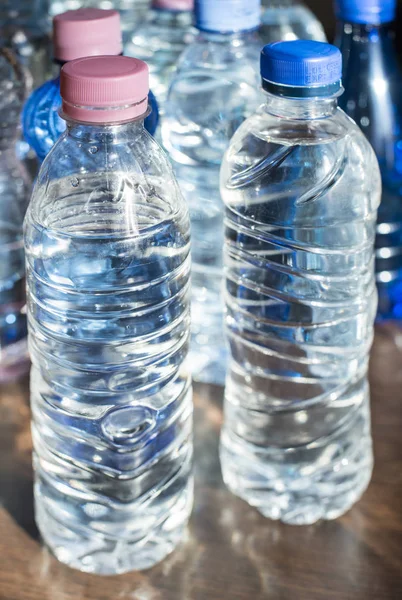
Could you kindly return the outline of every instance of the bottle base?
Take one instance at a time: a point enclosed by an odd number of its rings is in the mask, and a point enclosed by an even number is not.
[[[318,471],[310,477],[295,474],[301,469],[296,465],[288,465],[288,471],[293,476],[287,480],[281,476],[277,465],[269,464],[258,464],[252,470],[249,462],[244,461],[230,452],[230,446],[221,442],[221,463],[224,482],[231,492],[253,506],[265,517],[292,525],[309,525],[321,520],[333,520],[345,514],[361,497],[370,483],[373,465],[370,441],[359,456],[348,460],[348,465],[342,468],[343,459],[323,470]]]
[[[142,539],[135,539],[111,537],[92,531],[87,534],[84,527],[79,525],[74,529],[67,527],[46,510],[43,502],[35,502],[35,518],[43,542],[54,556],[61,562],[74,569],[84,572],[100,575],[111,576],[126,573],[132,571],[141,571],[153,567],[173,552],[185,536],[189,516],[191,512],[192,496],[187,499],[185,509],[179,517],[175,514],[171,523],[169,517],[162,523],[157,531],[148,532]]]

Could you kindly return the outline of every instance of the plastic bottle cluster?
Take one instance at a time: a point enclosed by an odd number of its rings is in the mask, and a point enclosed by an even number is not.
[[[109,575],[151,567],[172,551],[183,537],[193,506],[193,438],[192,380],[226,386],[220,456],[223,478],[228,488],[270,518],[301,525],[340,516],[356,502],[369,484],[373,464],[367,369],[375,319],[402,318],[402,141],[400,137],[400,78],[391,34],[396,0],[336,0],[337,45],[327,44],[322,26],[303,4],[286,0],[210,0],[119,0],[107,11],[90,1],[55,0],[48,5],[19,0],[0,8],[0,36],[5,49],[0,51],[0,190],[0,253],[0,381],[15,377],[27,369],[29,345],[36,518],[42,538],[59,560],[83,571]],[[48,30],[51,17],[53,26],[51,67]],[[33,188],[25,165],[36,180]]]

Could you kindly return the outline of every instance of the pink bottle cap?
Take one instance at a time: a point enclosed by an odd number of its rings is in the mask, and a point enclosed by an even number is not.
[[[135,58],[120,56],[100,56],[82,58],[66,63],[61,70],[60,91],[62,99],[62,110],[64,115],[78,121],[92,123],[116,123],[130,120],[145,114],[148,106],[149,78],[148,65],[144,62]]]
[[[152,7],[157,9],[175,11],[192,11],[194,8],[194,0],[153,0]]]
[[[122,42],[119,12],[112,10],[104,10],[96,8],[84,8],[68,11],[53,18],[53,42],[55,59],[62,61],[68,61],[87,56],[110,55],[119,55],[122,51]]]

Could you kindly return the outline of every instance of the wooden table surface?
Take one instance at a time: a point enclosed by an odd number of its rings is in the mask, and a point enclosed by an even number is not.
[[[287,526],[266,520],[252,508],[230,494],[222,484],[218,462],[218,434],[222,418],[222,390],[208,386],[195,386],[196,421],[196,503],[187,538],[178,550],[161,564],[149,571],[105,578],[80,573],[58,563],[40,544],[33,518],[32,495],[31,442],[29,430],[28,380],[0,387],[0,600],[332,600],[402,600],[402,333],[390,327],[377,331],[371,362],[371,377],[376,466],[370,488],[358,505],[340,520],[304,527]]]

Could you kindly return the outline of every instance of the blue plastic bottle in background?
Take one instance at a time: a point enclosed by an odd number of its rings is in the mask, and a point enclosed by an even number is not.
[[[299,39],[303,39],[321,41],[326,41],[325,33],[321,24],[312,12],[303,3],[296,0],[262,0],[262,13],[260,30],[259,31],[262,42],[265,44],[283,40],[289,41]]]
[[[0,46],[9,46],[18,57],[22,65],[27,68],[32,77],[34,87],[41,85],[48,78],[51,67],[50,51],[51,47],[49,35],[49,18],[48,14],[49,0],[0,0]]]
[[[29,334],[29,346],[32,359],[31,392],[34,450],[36,519],[43,539],[61,561],[85,571],[109,575],[152,566],[173,550],[182,537],[192,506],[192,400],[190,376],[183,366],[190,337],[190,227],[188,211],[165,154],[144,128],[149,86],[147,66],[142,61],[120,56],[80,58],[65,65],[60,73],[64,115],[68,120],[68,129],[56,143],[40,169],[25,221]]]
[[[77,58],[96,55],[119,55],[122,51],[122,40],[119,13],[114,10],[105,10],[94,8],[84,8],[57,15],[53,20],[53,52],[58,71],[64,63]],[[22,117],[23,134],[26,140],[37,155],[38,159],[42,161],[66,127],[65,122],[59,115],[59,110],[61,106],[60,85],[60,75],[47,82],[33,92],[24,106]],[[151,135],[155,132],[158,121],[158,111],[155,98],[150,91],[150,102],[152,109],[146,120],[146,126]],[[91,29],[91,37],[87,34]]]
[[[197,38],[186,48],[179,61],[177,71],[170,85],[162,127],[163,144],[169,153],[182,191],[189,205],[192,230],[192,342],[189,363],[194,378],[199,381],[223,384],[226,370],[226,346],[223,335],[222,262],[223,232],[223,207],[219,190],[219,172],[222,158],[231,137],[243,120],[252,113],[262,100],[258,72],[260,42],[257,33],[260,20],[260,0],[227,0],[218,3],[214,0],[195,0]]]
[[[29,362],[27,348],[27,332],[25,302],[25,270],[22,231],[23,220],[31,192],[31,182],[23,164],[16,154],[16,142],[20,131],[19,126],[20,112],[25,96],[25,79],[23,71],[17,59],[10,50],[2,49],[0,53],[0,119],[1,123],[0,134],[0,382],[16,377],[29,368]]]
[[[148,17],[134,32],[124,47],[124,55],[136,57],[147,62],[150,70],[150,85],[158,100],[159,109],[162,115],[167,92],[167,88],[176,68],[177,62],[183,50],[194,38],[192,25],[194,0],[153,0]]]
[[[338,21],[338,33],[337,42],[342,52],[344,62],[343,71],[343,84],[346,91],[340,99],[340,105],[349,116],[353,118],[365,134],[376,152],[382,175],[382,201],[379,209],[376,242],[376,276],[379,295],[378,316],[379,320],[402,319],[402,92],[401,73],[395,48],[392,22],[395,18],[396,0],[339,0],[335,5]]]
[[[227,487],[269,517],[298,525],[340,516],[359,498],[369,483],[372,467],[372,449],[367,371],[377,303],[374,275],[374,244],[376,217],[381,194],[380,174],[375,154],[362,132],[337,106],[342,74],[341,54],[335,46],[303,40],[266,45],[261,55],[261,71],[267,102],[236,131],[222,164],[221,188],[226,210],[225,230],[226,326],[231,354],[226,384],[224,422],[221,441],[221,467]]]

